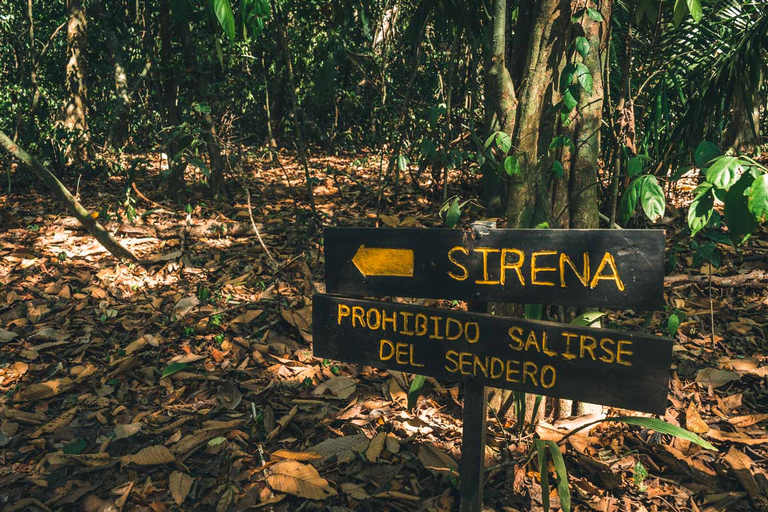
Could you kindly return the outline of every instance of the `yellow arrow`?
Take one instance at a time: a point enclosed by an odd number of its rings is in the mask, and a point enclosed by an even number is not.
[[[367,248],[361,244],[352,260],[353,263],[364,277],[373,276],[390,276],[413,277],[414,267],[414,260],[413,251],[408,249],[372,248]]]

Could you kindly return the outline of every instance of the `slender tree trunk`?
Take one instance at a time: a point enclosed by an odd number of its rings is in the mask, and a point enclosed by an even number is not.
[[[173,52],[171,40],[172,23],[170,17],[169,0],[160,0],[160,37],[161,41],[160,56],[160,76],[166,116],[166,127],[172,129],[179,125],[179,116],[177,102],[177,84],[174,74],[172,59]],[[178,201],[183,202],[185,185],[184,176],[186,164],[179,161],[174,163],[174,159],[179,151],[178,136],[172,136],[169,141],[167,151],[169,168],[168,183],[170,193]]]
[[[202,115],[203,126],[205,131],[204,136],[209,157],[210,167],[210,184],[214,197],[219,197],[224,183],[224,179],[223,164],[221,154],[221,149],[217,137],[216,127],[212,116],[210,112],[204,112]]]
[[[119,45],[115,32],[111,30],[107,32],[107,43],[113,57],[114,65],[114,77],[116,101],[115,112],[113,116],[113,121],[110,127],[108,138],[108,145],[113,146],[121,146],[126,140],[128,136],[128,130],[127,115],[130,103],[130,98],[126,72],[123,59],[122,49]]]
[[[116,257],[134,261],[139,259],[113,238],[111,234],[98,223],[57,178],[33,157],[17,145],[4,133],[0,130],[0,145],[12,155],[28,165],[32,170],[51,191],[56,196],[99,243],[112,254]]]
[[[449,65],[445,95],[446,109],[446,127],[443,136],[443,157],[442,161],[443,169],[443,192],[442,196],[444,203],[448,197],[448,179],[450,143],[452,136],[452,105],[454,84],[461,37],[461,28],[454,26],[454,34],[453,41],[449,55]]]
[[[265,78],[265,106],[267,118],[267,133],[268,137],[267,146],[271,149],[276,149],[277,145],[273,130],[273,122],[271,104],[269,88],[270,88],[270,83],[269,70],[266,66],[262,55],[261,63]]]
[[[760,98],[759,94],[760,82],[747,90],[738,84],[735,87],[734,97],[730,123],[724,137],[724,146],[733,147],[744,153],[751,153],[760,142]],[[750,95],[748,103],[746,95]]]
[[[68,158],[78,160],[86,160],[90,155],[87,113],[86,53],[87,49],[86,14],[83,0],[68,0],[67,50],[66,81],[67,98],[60,115],[60,124],[76,138],[69,146],[66,152]]]
[[[278,13],[275,18],[277,22],[278,29],[282,44],[288,73],[289,83],[289,91],[292,102],[294,126],[295,127],[298,147],[302,163],[304,168],[306,185],[311,214],[311,219],[309,225],[309,232],[313,233],[316,227],[320,227],[321,223],[316,211],[311,173],[309,169],[307,154],[301,130],[301,125],[298,112],[299,108],[296,92],[295,78],[293,69],[292,56],[285,31],[285,25],[281,17],[281,13]]]

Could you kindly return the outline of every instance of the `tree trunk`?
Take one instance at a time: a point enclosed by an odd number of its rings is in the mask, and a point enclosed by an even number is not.
[[[127,78],[123,59],[122,50],[118,44],[117,37],[114,31],[110,30],[107,34],[107,43],[114,60],[114,77],[116,101],[115,111],[113,115],[113,121],[110,127],[108,138],[108,145],[115,147],[122,146],[127,139],[128,135],[128,129],[127,116],[130,100]]]
[[[160,65],[160,76],[166,116],[166,127],[172,129],[179,125],[179,116],[177,102],[177,84],[175,79],[172,58],[173,52],[171,40],[172,23],[170,17],[169,0],[160,0],[160,28],[161,32]],[[171,195],[179,202],[184,202],[184,191],[185,187],[184,174],[187,165],[181,161],[173,162],[179,151],[178,135],[170,138],[167,151],[169,169],[168,184]]]
[[[724,146],[733,147],[744,153],[751,153],[760,142],[760,99],[759,95],[760,83],[755,86],[749,86],[749,91],[737,84],[735,88],[730,124],[724,137]],[[750,95],[748,103],[746,94]]]
[[[4,147],[9,153],[29,166],[32,170],[51,191],[57,197],[96,240],[115,257],[122,258],[132,261],[139,261],[134,255],[113,238],[111,234],[99,224],[55,176],[24,150],[18,146],[4,133],[0,130],[0,146]]]
[[[71,135],[74,139],[68,146],[66,151],[68,159],[86,160],[90,154],[88,134],[87,111],[86,55],[87,47],[86,16],[83,0],[68,0],[67,48],[66,81],[67,98],[60,115],[60,123]]]

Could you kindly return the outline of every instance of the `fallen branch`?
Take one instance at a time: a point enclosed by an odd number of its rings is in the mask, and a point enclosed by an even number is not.
[[[115,257],[134,261],[138,261],[137,257],[113,238],[111,234],[100,225],[58,179],[33,157],[13,142],[4,132],[0,131],[0,143],[9,153],[29,166],[32,170],[96,240]]]
[[[768,271],[756,270],[748,273],[729,276],[711,276],[711,282],[713,286],[724,287],[738,287],[742,286],[752,288],[762,288],[768,286]],[[665,277],[665,286],[677,286],[695,283],[705,283],[709,281],[709,275],[693,275],[679,274]]]

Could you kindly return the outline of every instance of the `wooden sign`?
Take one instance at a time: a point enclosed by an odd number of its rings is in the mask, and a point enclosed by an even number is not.
[[[474,300],[493,300],[533,304],[552,304],[644,309],[658,309],[663,306],[664,234],[661,230],[522,230],[490,229],[483,231],[466,231],[455,229],[409,229],[327,228],[324,233],[327,289],[329,293],[359,296],[395,296]]]
[[[453,380],[470,378],[483,385],[516,390],[554,397],[578,400],[652,413],[665,414],[672,343],[669,339],[616,331],[417,306],[315,294],[313,302],[313,333],[315,357],[366,364],[377,367]],[[400,272],[403,267],[387,266],[382,263],[377,267]]]

